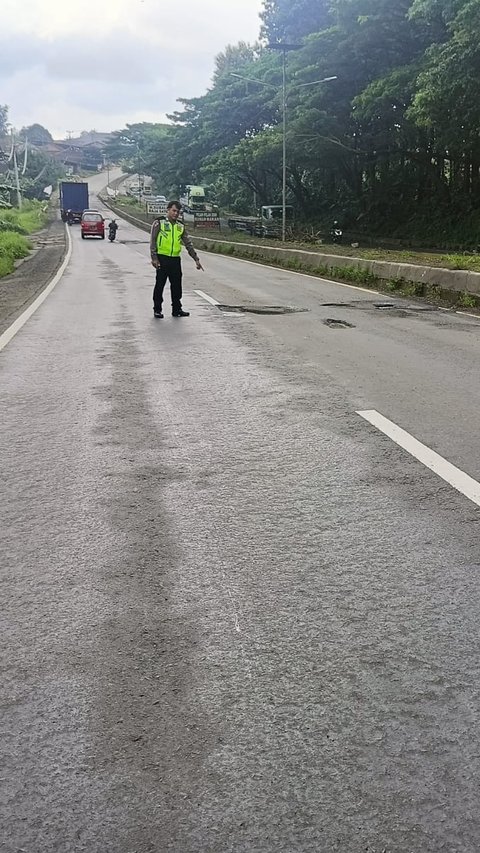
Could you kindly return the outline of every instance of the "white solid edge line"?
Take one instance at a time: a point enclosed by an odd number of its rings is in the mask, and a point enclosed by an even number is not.
[[[267,264],[263,264],[245,259],[232,256],[228,256],[228,260],[232,260],[262,267],[294,275],[310,278],[327,282],[327,283],[360,291],[374,295],[381,295],[377,291],[332,280],[319,275],[315,275],[307,273],[299,272]],[[225,255],[220,255],[216,256],[225,258]]]
[[[375,410],[356,411],[356,413],[378,429],[406,451],[475,504],[480,506],[480,483],[475,480],[416,439],[404,430]]]
[[[466,316],[474,318],[478,320],[479,318],[479,314],[475,315],[471,313],[462,311],[457,311],[455,313],[460,314],[458,315]]]
[[[197,294],[211,304],[216,306],[220,304],[220,303],[211,297],[203,291],[196,288],[193,292]]]
[[[6,346],[41,305],[60,280],[67,266],[71,256],[73,243],[67,224],[65,226],[68,244],[67,253],[62,263],[54,277],[41,293],[21,315],[0,336],[0,351]]]

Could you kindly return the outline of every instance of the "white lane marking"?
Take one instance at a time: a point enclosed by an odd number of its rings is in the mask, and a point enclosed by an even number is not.
[[[479,319],[479,315],[477,314],[475,315],[471,313],[462,311],[456,311],[455,313],[465,316],[472,317],[478,320]]]
[[[375,410],[368,410],[355,412],[386,435],[411,455],[477,505],[480,506],[480,483],[475,480],[412,436],[407,432]]]
[[[68,246],[67,253],[60,267],[52,280],[35,300],[13,323],[0,337],[0,351],[6,346],[41,305],[60,280],[69,262],[72,251],[72,240],[68,226],[65,224]]]
[[[201,290],[197,289],[192,292],[197,294],[210,303],[216,307],[222,303],[220,303]],[[222,311],[222,313],[230,316],[234,316],[238,317],[240,314],[236,312],[232,311],[233,312],[227,311]]]
[[[211,304],[217,307],[220,303],[201,290],[197,289],[193,291],[193,292],[197,294]]]

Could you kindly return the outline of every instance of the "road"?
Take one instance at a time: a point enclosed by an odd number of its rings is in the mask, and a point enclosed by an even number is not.
[[[204,274],[184,258],[186,319],[153,320],[147,234],[121,221],[117,242],[83,240],[73,226],[73,254],[61,282],[0,354],[2,398],[2,723],[0,853],[166,853],[435,853],[479,850],[480,575],[475,481],[480,479],[479,383],[480,325],[477,319],[398,302],[365,291],[225,257],[203,255]],[[357,412],[375,411],[441,457],[438,474]],[[233,306],[259,310],[280,306],[299,310],[270,314],[236,311]],[[448,462],[473,480],[449,475]]]

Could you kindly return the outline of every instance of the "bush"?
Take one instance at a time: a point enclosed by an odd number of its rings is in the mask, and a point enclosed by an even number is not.
[[[0,255],[0,278],[5,276],[11,273],[14,269],[14,262],[12,256],[4,256]]]
[[[0,237],[0,249],[3,256],[10,254],[15,259],[19,259],[27,256],[32,246],[28,239],[22,235],[11,232],[4,232]]]
[[[47,214],[45,210],[45,206],[36,201],[29,201],[24,203],[22,210],[15,208],[10,209],[2,212],[1,219],[7,226],[12,226],[10,230],[18,231],[18,233],[30,233],[41,229],[45,224],[47,220]]]
[[[23,236],[14,232],[2,232],[0,235],[0,257],[4,258],[9,256],[13,259],[19,259],[27,256],[31,247],[30,242]]]
[[[5,221],[0,219],[0,232],[7,232],[5,231],[14,232],[20,234],[24,234],[28,233],[25,228],[18,225],[13,222]]]

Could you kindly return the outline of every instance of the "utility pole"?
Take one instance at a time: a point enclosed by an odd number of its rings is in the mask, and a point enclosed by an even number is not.
[[[10,157],[13,161],[13,165],[15,181],[17,196],[17,203],[20,210],[22,207],[22,199],[19,178],[15,139],[12,130],[12,149]]]

